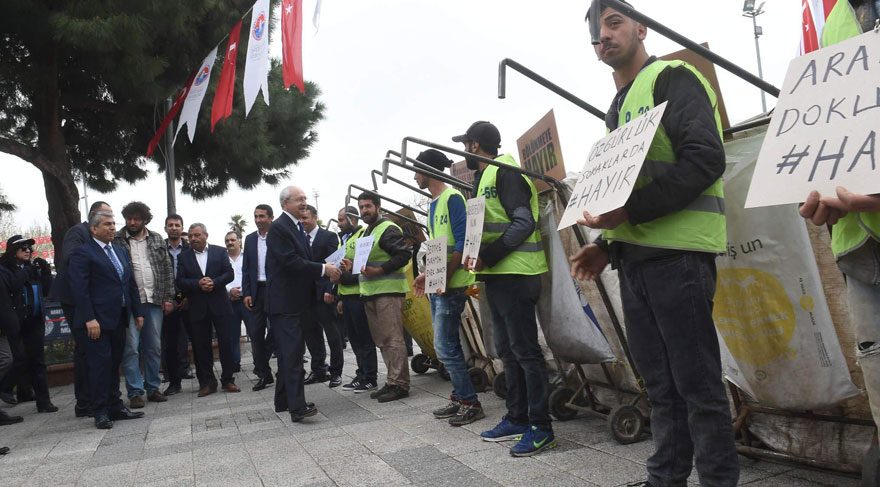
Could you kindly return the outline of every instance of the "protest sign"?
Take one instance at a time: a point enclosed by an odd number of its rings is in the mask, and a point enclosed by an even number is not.
[[[590,150],[588,160],[579,176],[558,228],[560,230],[569,227],[582,217],[584,211],[589,211],[592,215],[597,216],[619,208],[625,204],[631,193],[666,108],[666,101],[641,116],[618,128],[594,144]]]
[[[352,267],[353,267],[352,274],[359,274],[368,261],[368,258],[371,252],[374,240],[374,237],[371,235],[363,237],[357,239],[356,243],[355,256]]]
[[[425,281],[425,294],[431,294],[444,293],[446,289],[447,259],[447,236],[442,236],[422,243],[426,250]]]
[[[452,176],[472,186],[475,178],[475,174],[473,170],[467,168],[466,161],[463,160],[458,162],[453,163],[450,169]]]
[[[553,110],[551,110],[517,140],[517,145],[522,166],[525,170],[552,177],[560,181],[566,176],[555,118]],[[539,179],[532,179],[538,192],[542,192],[551,188],[547,183]]]
[[[880,86],[877,81],[880,74],[880,34],[869,32],[827,48],[796,58],[790,63],[781,94],[761,149],[745,204],[749,208],[803,202],[812,189],[834,197],[836,187],[842,186],[856,193],[869,194],[880,192],[880,173],[876,158],[877,132],[880,125]]]
[[[482,235],[485,207],[485,197],[479,196],[467,200],[467,212],[466,233],[462,259],[462,264],[466,264],[468,258],[478,259]]]
[[[338,267],[340,263],[343,259],[345,254],[345,247],[341,247],[332,254],[325,259],[325,262],[333,265]]]

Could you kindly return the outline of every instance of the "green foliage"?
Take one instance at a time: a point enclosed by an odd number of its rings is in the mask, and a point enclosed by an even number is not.
[[[240,214],[237,214],[230,217],[229,227],[230,231],[235,231],[238,235],[243,236],[245,235],[245,229],[248,224],[247,220]]]

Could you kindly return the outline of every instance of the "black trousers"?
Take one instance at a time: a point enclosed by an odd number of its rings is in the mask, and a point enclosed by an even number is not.
[[[269,362],[271,356],[275,351],[275,344],[273,335],[269,329],[269,324],[268,315],[265,311],[265,282],[258,282],[257,289],[253,300],[252,309],[249,317],[245,322],[248,334],[251,341],[252,354],[254,365],[254,374],[261,378],[266,378],[271,377],[272,371]]]
[[[13,368],[0,382],[0,391],[11,392],[14,386],[18,386],[19,397],[24,390],[32,388],[38,406],[43,406],[50,403],[44,354],[45,323],[42,315],[31,318],[23,322],[19,336],[9,340],[10,346],[14,359]]]
[[[234,361],[229,352],[229,345],[231,325],[232,315],[213,315],[210,310],[205,316],[197,320],[190,318],[188,322],[188,331],[193,348],[193,352],[196,365],[196,372],[200,387],[215,385],[217,381],[213,369],[214,362],[213,357],[212,341],[213,335],[212,330],[217,334],[221,368],[221,384],[234,383]]]
[[[356,358],[357,365],[356,378],[376,383],[377,377],[377,357],[376,346],[372,338],[363,302],[356,296],[356,297],[343,299],[343,318],[351,346]]]
[[[322,301],[313,305],[311,312],[305,322],[305,342],[311,357],[311,371],[316,374],[325,374],[329,372],[326,362],[327,351],[324,340],[325,334],[330,350],[330,360],[329,373],[334,376],[340,376],[344,365],[342,337],[334,316],[335,304],[327,304]]]
[[[162,352],[166,376],[170,385],[181,386],[183,372],[189,368],[188,345],[188,334],[185,322],[189,320],[186,312],[177,310],[164,317],[162,332]]]
[[[274,401],[276,412],[289,411],[294,412],[304,410],[306,406],[304,391],[304,371],[302,361],[304,351],[303,328],[302,329],[304,314],[271,314],[270,319],[277,349],[278,365],[278,380],[276,385]]]
[[[88,371],[88,382],[92,407],[96,417],[124,409],[124,405],[121,399],[119,370],[126,341],[126,337],[129,320],[129,312],[127,308],[122,308],[117,328],[112,330],[101,329],[100,337],[96,340],[88,339],[85,327],[78,329],[85,338],[84,343],[85,355]]]

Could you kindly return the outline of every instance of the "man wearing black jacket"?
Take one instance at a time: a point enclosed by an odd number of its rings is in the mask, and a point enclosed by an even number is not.
[[[9,337],[15,337],[20,333],[18,318],[13,304],[12,293],[14,275],[4,267],[0,265],[0,379],[3,379],[13,365],[13,358],[9,343]],[[0,409],[0,426],[18,423],[23,421],[22,416],[10,416],[4,411]],[[8,447],[0,447],[0,454],[5,454],[9,451]]]
[[[703,76],[692,66],[676,61],[661,61],[648,55],[643,44],[647,28],[610,7],[601,7],[599,44],[594,47],[601,61],[612,67],[618,92],[605,119],[610,131],[665,101],[669,102],[631,197],[623,207],[595,217],[586,212],[579,223],[603,230],[601,239],[572,256],[572,274],[579,278],[596,279],[609,262],[618,270],[628,338],[634,363],[643,377],[652,406],[651,421],[655,452],[647,461],[648,486],[685,485],[695,461],[702,485],[735,486],[739,476],[739,463],[734,445],[729,405],[722,380],[719,346],[712,316],[716,271],[715,256],[725,250],[727,241],[721,176],[726,168],[715,94]]]

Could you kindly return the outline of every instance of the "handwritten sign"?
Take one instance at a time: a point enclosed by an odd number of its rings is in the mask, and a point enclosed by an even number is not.
[[[352,266],[353,267],[352,274],[359,274],[361,270],[366,265],[374,243],[374,236],[370,235],[370,236],[361,237],[356,240],[355,257]]]
[[[456,178],[466,183],[472,187],[475,179],[475,172],[467,167],[466,161],[463,160],[458,162],[453,163],[450,169],[451,175]]]
[[[421,245],[426,249],[425,274],[425,293],[430,294],[442,293],[446,291],[447,264],[447,236],[442,236],[425,242]]]
[[[622,207],[630,196],[637,178],[666,108],[666,101],[641,116],[618,128],[594,144],[590,150],[588,160],[578,178],[574,190],[561,219],[557,230],[566,229],[582,217],[584,211],[589,211],[592,215],[597,216]]]
[[[821,50],[796,58],[790,63],[783,87],[756,164],[745,205],[749,208],[803,202],[811,190],[817,190],[824,195],[834,195],[836,186],[842,186],[856,193],[870,194],[880,192],[880,168],[877,163],[877,132],[880,128],[880,88],[877,81],[880,76],[880,34],[869,32]]]
[[[479,255],[480,245],[482,236],[485,208],[485,197],[480,196],[467,200],[467,213],[466,232],[462,260],[462,264],[465,264],[468,258],[473,258],[475,261]]]
[[[345,247],[341,247],[332,254],[325,259],[325,262],[333,265],[334,266],[338,267],[344,257],[345,253]]]
[[[523,168],[532,172],[543,174],[561,180],[566,176],[555,118],[553,109],[546,114],[517,140],[517,145]],[[550,189],[549,185],[542,180],[534,179],[533,181],[538,191],[542,192]]]

